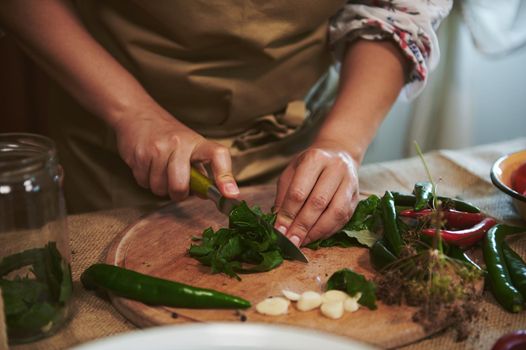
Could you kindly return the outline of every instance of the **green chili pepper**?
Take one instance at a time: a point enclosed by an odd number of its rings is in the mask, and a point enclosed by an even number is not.
[[[464,250],[457,246],[450,245],[447,249],[447,255],[450,257],[460,261],[469,266],[484,273],[486,272],[475,262],[466,254]]]
[[[222,293],[214,290],[195,287],[176,282],[145,275],[140,273],[113,265],[101,264],[94,264],[84,271],[81,277],[82,284],[88,289],[92,289],[99,288],[113,293],[117,295],[142,302],[151,305],[162,305],[176,307],[205,309],[203,308],[209,308],[228,309],[247,308],[251,306],[250,302],[238,297]]]
[[[449,198],[450,197],[437,196],[437,199],[441,201],[446,207],[450,207],[459,211],[473,213],[479,213],[480,209],[468,202],[457,199]],[[406,194],[402,194],[397,192],[392,192],[393,196],[395,200],[396,206],[415,206],[417,199],[415,195]],[[431,205],[432,199],[431,197],[429,205]]]
[[[384,230],[384,236],[388,244],[395,256],[399,256],[403,245],[403,242],[400,235],[398,226],[396,220],[397,214],[395,206],[395,202],[393,196],[390,191],[386,191],[384,195],[381,200],[382,215]]]
[[[433,194],[432,189],[432,184],[428,182],[417,182],[414,187],[413,193],[415,196],[415,202],[413,207],[415,211],[419,211],[424,209],[428,207],[429,203],[432,199]]]
[[[376,241],[370,250],[370,254],[371,260],[373,266],[376,270],[380,270],[396,260],[396,256],[388,249],[384,240],[380,239],[381,240]]]
[[[514,227],[501,224],[497,224],[488,231],[485,238],[483,246],[483,251],[490,284],[493,294],[499,303],[508,311],[516,313],[522,311],[524,300],[521,294],[514,286],[508,269],[506,265],[502,246],[505,236],[509,234],[518,233],[525,230],[522,228]]]
[[[524,298],[526,298],[526,264],[524,260],[504,241],[502,246],[505,260],[511,279],[513,283],[517,290],[521,293]]]

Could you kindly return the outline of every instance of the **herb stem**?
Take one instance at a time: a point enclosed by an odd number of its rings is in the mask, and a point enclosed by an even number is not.
[[[433,210],[437,210],[438,206],[437,193],[436,189],[436,185],[433,179],[422,151],[417,141],[413,141],[418,155],[422,162],[427,175],[428,179],[431,184],[432,188],[433,204]],[[437,239],[437,248],[441,254],[443,251],[443,247],[442,240],[440,234],[439,228],[437,228],[436,241]]]

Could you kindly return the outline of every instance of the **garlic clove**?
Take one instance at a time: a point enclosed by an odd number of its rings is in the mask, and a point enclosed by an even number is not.
[[[343,302],[349,297],[345,292],[338,290],[330,290],[322,294],[322,302],[324,303],[332,301],[339,301]]]
[[[321,313],[325,316],[332,319],[338,319],[342,317],[344,312],[344,308],[343,303],[342,301],[328,301],[330,302],[326,302],[321,305]]]
[[[288,300],[293,301],[297,301],[300,299],[301,295],[292,291],[284,289],[283,291],[282,289],[282,293]]]
[[[314,309],[318,307],[322,304],[322,299],[320,294],[313,291],[309,291],[302,293],[297,303],[297,308],[301,311],[308,311]]]
[[[290,301],[284,298],[280,297],[271,297],[273,298],[268,298],[260,302],[256,306],[256,311],[261,314],[274,316],[283,315],[288,312],[288,308]]]
[[[359,303],[358,302],[358,298],[352,297],[353,298],[349,297],[343,302],[343,306],[346,312],[353,312],[357,311],[360,307]]]

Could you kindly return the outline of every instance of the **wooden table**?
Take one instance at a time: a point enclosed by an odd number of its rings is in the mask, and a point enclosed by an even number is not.
[[[63,349],[95,339],[137,329],[116,311],[109,301],[84,290],[79,281],[80,273],[92,263],[103,261],[109,244],[116,235],[141,216],[153,209],[154,208],[128,208],[77,215],[68,217],[73,261],[72,266],[74,286],[73,318],[62,330],[52,337],[31,344],[12,347],[14,349]],[[458,195],[478,205],[482,210],[499,219],[518,224],[523,223],[518,217],[509,199],[494,188],[489,179],[489,170],[491,165],[499,156],[521,149],[526,149],[526,137],[506,142],[457,151],[444,150],[427,154],[426,158],[439,183],[440,192],[445,195]],[[404,349],[489,349],[496,339],[503,334],[513,330],[526,327],[526,311],[518,315],[512,315],[502,310],[496,303],[490,294],[486,292],[482,304],[483,312],[476,325],[477,333],[466,342],[455,344],[451,330],[444,332],[406,347]],[[386,189],[408,192],[416,181],[426,179],[424,171],[418,159],[413,158],[397,161],[366,165],[360,171],[360,192],[382,194]],[[526,240],[523,240],[515,247],[522,256],[526,256]]]

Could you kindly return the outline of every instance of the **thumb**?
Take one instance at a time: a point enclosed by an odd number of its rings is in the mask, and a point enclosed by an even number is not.
[[[192,157],[192,161],[201,161],[210,163],[214,178],[215,183],[222,195],[229,198],[236,198],[239,194],[239,189],[233,176],[232,171],[231,157],[228,148],[225,147],[214,142],[206,141],[197,147]]]

